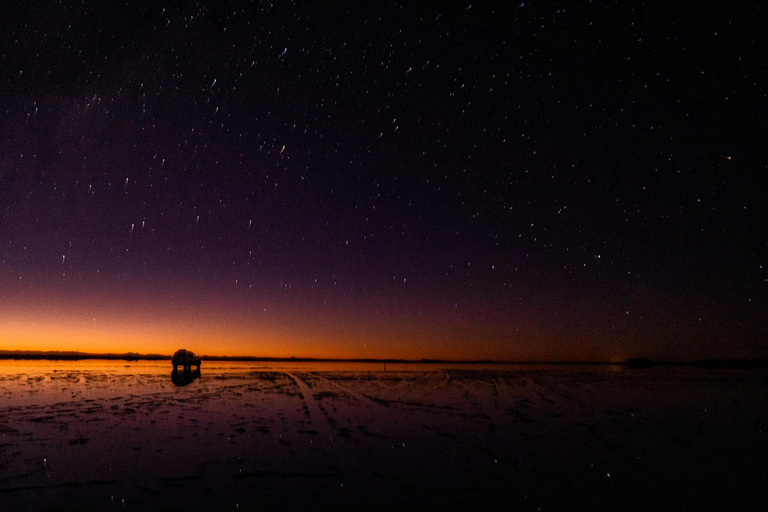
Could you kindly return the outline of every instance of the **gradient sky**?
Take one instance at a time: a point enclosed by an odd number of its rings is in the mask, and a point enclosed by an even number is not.
[[[233,2],[193,2],[185,6],[87,1],[60,4],[12,2],[0,22],[0,349],[171,352],[182,346],[202,354],[325,357],[617,360],[632,356],[666,358],[767,357],[768,223],[765,186],[766,66],[759,1],[688,12],[667,3],[559,2],[427,5],[391,2]]]

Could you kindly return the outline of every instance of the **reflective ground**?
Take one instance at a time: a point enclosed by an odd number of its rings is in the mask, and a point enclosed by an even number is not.
[[[170,362],[73,361],[0,361],[0,510],[384,510],[420,508],[426,510],[760,510],[766,505],[768,472],[768,375],[763,371],[660,368],[629,370],[616,366],[499,366],[342,364],[275,364],[203,362],[200,378],[181,388],[172,383]]]

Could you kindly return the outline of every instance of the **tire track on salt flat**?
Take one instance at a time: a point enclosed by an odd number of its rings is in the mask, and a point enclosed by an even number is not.
[[[308,373],[308,374],[330,385],[341,390],[351,397],[364,404],[371,404],[380,407],[386,407],[383,403],[365,394],[353,390],[339,383],[333,381],[317,374]]]
[[[331,437],[333,433],[328,422],[327,418],[314,398],[312,391],[304,381],[288,371],[284,371],[297,385],[307,407],[310,413],[310,420],[317,431],[324,437]]]

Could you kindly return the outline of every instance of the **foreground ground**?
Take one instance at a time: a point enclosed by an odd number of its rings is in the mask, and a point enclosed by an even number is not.
[[[203,368],[203,377],[186,387],[175,387],[165,369],[55,369],[53,365],[33,371],[4,368],[0,374],[0,510],[397,510],[760,510],[768,498],[768,376],[763,372],[656,368],[636,371],[609,367],[528,367],[480,370],[431,368],[414,371],[357,371],[300,368]]]

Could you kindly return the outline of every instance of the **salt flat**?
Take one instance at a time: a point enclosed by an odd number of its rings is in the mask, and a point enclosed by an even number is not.
[[[170,381],[170,362],[33,362],[5,361],[0,364],[0,510],[387,510],[420,508],[424,510],[759,510],[766,504],[768,473],[768,375],[762,371],[677,368],[626,369],[619,366],[472,366],[440,365],[203,363],[201,379],[179,388]]]

